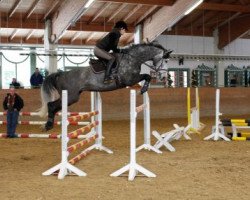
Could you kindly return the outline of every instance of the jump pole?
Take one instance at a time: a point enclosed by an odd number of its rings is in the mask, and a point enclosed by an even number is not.
[[[220,138],[224,139],[226,141],[230,141],[230,139],[225,136],[224,132],[224,128],[221,123],[219,117],[221,115],[222,115],[219,110],[221,109],[219,109],[220,99],[220,89],[216,89],[216,111],[215,116],[216,114],[215,121],[215,126],[212,127],[212,134],[204,138],[204,140],[207,140],[212,139],[216,141]]]
[[[153,146],[151,144],[151,133],[150,126],[151,128],[150,119],[150,104],[148,92],[145,92],[143,95],[143,108],[144,126],[144,144],[143,144],[136,149],[136,152],[141,151],[139,150],[145,149],[151,151],[153,151],[157,153],[162,153],[162,152]]]
[[[136,94],[135,90],[131,90],[130,93],[130,163],[118,170],[111,174],[110,176],[117,177],[124,173],[124,172],[129,171],[128,180],[130,181],[134,180],[135,176],[140,172],[146,176],[149,177],[156,177],[156,175],[143,167],[136,163],[136,119],[137,115],[136,108]]]
[[[91,122],[97,121],[99,122],[98,126],[95,127],[95,132],[98,133],[98,137],[95,141],[95,144],[91,146],[84,150],[85,151],[90,151],[94,149],[101,150],[99,151],[104,151],[110,154],[113,154],[113,151],[108,148],[104,146],[103,147],[102,140],[103,139],[102,132],[102,100],[99,92],[91,92],[91,111],[99,110],[99,114],[92,117],[91,118]]]

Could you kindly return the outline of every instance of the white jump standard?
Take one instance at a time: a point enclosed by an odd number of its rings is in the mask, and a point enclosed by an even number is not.
[[[144,130],[144,144],[143,144],[136,149],[136,152],[141,151],[139,150],[145,149],[151,151],[153,151],[157,153],[162,153],[162,152],[158,150],[158,149],[151,145],[151,140],[150,133],[151,135],[150,129],[151,125],[150,124],[150,103],[149,99],[148,92],[145,92],[143,95],[143,103],[140,107],[139,105],[136,109],[137,114],[138,113],[143,110],[143,114]]]
[[[135,176],[140,172],[146,176],[149,177],[156,177],[156,175],[143,167],[136,163],[136,119],[137,115],[136,108],[136,94],[135,90],[131,90],[130,93],[130,163],[118,170],[111,174],[110,176],[114,176],[115,177],[119,176],[124,173],[124,172],[129,171],[128,180],[130,181],[134,180]]]
[[[220,120],[219,116],[223,114],[221,114],[219,108],[220,100],[220,89],[216,89],[216,113],[215,126],[212,127],[212,134],[204,138],[204,140],[207,140],[212,139],[216,141],[220,139],[220,138],[225,140],[226,141],[231,141],[230,139],[225,136],[225,133],[224,128]]]

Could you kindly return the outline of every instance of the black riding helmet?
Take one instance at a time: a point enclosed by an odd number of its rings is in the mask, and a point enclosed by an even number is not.
[[[128,30],[127,24],[123,21],[118,21],[118,23],[117,21],[114,27],[114,28],[118,28],[121,29],[122,28],[126,30],[127,32]]]

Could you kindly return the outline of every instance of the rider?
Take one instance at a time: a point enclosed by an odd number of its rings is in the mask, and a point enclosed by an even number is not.
[[[111,54],[108,52],[111,50],[115,53],[126,53],[126,49],[119,49],[117,48],[119,41],[120,37],[128,30],[127,24],[123,21],[118,21],[115,25],[111,32],[108,33],[104,38],[97,42],[97,43],[94,49],[94,53],[97,58],[99,58],[104,59],[108,61],[106,70],[105,72],[104,83],[108,83],[112,82],[114,78],[111,76],[111,72],[112,66],[113,65],[115,61],[115,57]]]

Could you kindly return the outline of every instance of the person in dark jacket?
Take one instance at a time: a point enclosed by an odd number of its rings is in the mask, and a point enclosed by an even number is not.
[[[12,82],[10,84],[10,89],[12,87],[16,88],[20,88],[20,84],[21,83],[17,82],[16,78],[12,78]]]
[[[19,111],[23,108],[24,105],[23,100],[19,95],[15,93],[15,91],[14,87],[11,87],[5,98],[3,102],[3,107],[6,112],[7,110],[7,137],[12,138],[18,137],[17,136],[15,133],[17,124],[18,124]]]
[[[38,68],[37,67],[34,73],[33,73],[30,79],[30,83],[33,88],[38,88],[42,85],[43,81],[43,77],[40,73]]]
[[[120,37],[128,30],[127,25],[124,21],[118,21],[115,25],[111,32],[108,33],[102,40],[98,41],[94,49],[94,53],[97,58],[99,58],[104,59],[108,61],[104,79],[104,83],[109,83],[113,81],[113,77],[111,75],[110,76],[112,67],[115,61],[115,57],[112,54],[108,53],[112,50],[115,53],[126,53],[126,49],[119,49],[117,48],[119,41]]]

